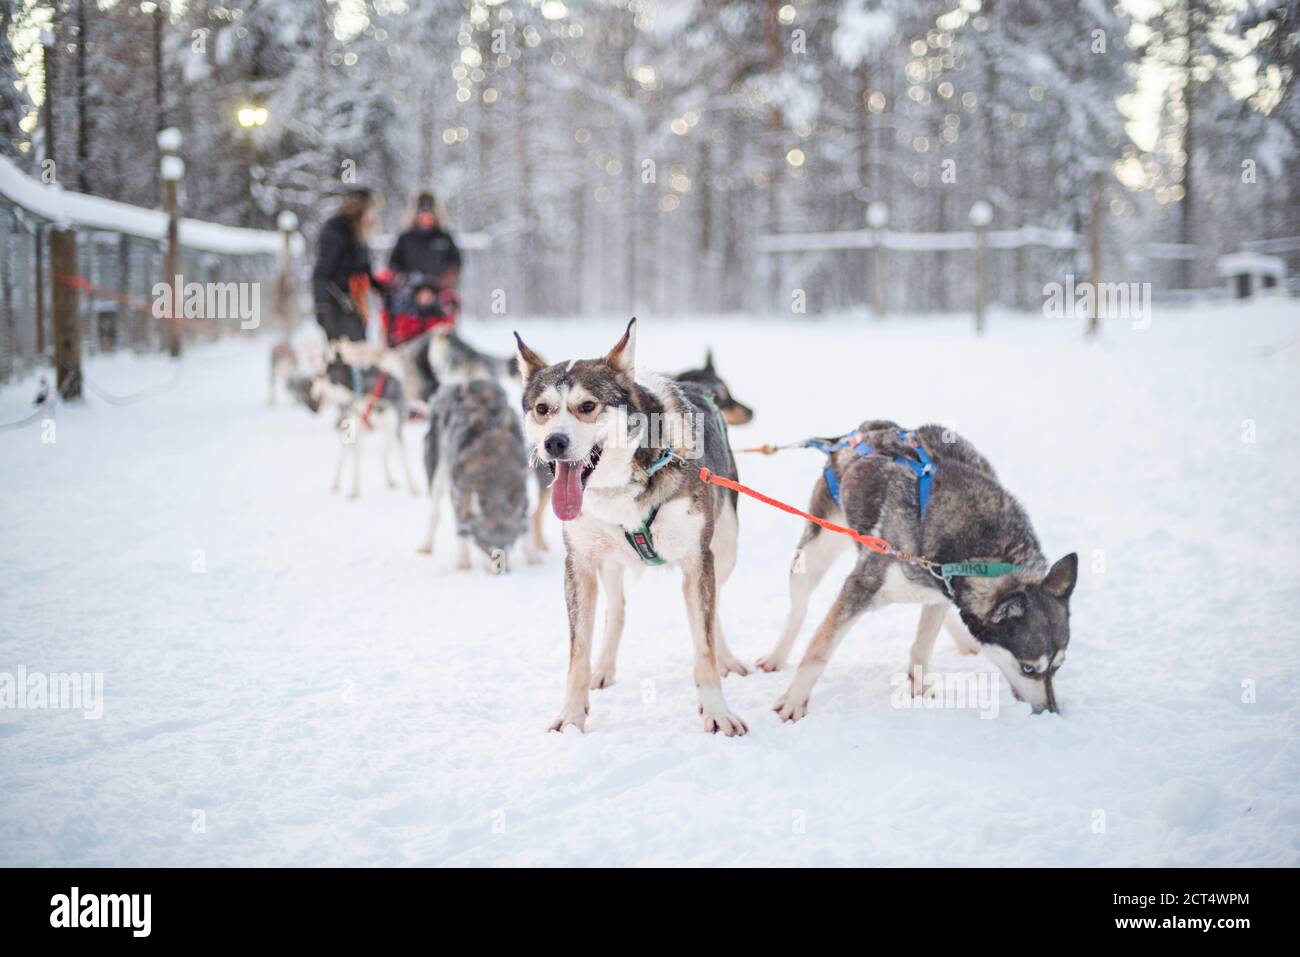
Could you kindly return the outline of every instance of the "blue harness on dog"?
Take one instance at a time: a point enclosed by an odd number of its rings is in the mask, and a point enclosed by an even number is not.
[[[887,458],[913,472],[918,481],[918,500],[920,516],[923,520],[930,496],[932,478],[938,471],[931,457],[912,433],[900,429],[897,436],[915,451],[917,459],[882,453],[869,444],[860,432],[849,433],[834,440],[808,439],[801,444],[805,447],[817,449],[826,453],[828,460],[823,473],[829,492],[837,505],[842,505],[840,483],[830,458],[835,453],[847,448],[852,449],[859,458]]]

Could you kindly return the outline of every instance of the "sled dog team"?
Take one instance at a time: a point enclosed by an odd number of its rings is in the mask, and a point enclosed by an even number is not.
[[[624,572],[647,564],[679,567],[693,647],[693,674],[705,730],[734,736],[749,730],[726,704],[721,679],[748,671],[727,645],[719,614],[720,592],[736,565],[738,531],[736,490],[701,479],[701,469],[733,485],[739,480],[726,426],[749,422],[753,411],[733,398],[708,357],[704,367],[671,378],[635,368],[636,319],[603,357],[549,363],[517,336],[517,358],[508,362],[479,353],[448,329],[426,333],[405,350],[403,367],[389,374],[406,388],[366,373],[361,382],[346,383],[342,364],[290,390],[316,406],[333,389],[342,422],[359,426],[377,414],[399,443],[406,395],[432,399],[424,452],[432,512],[421,552],[431,553],[442,500],[450,500],[459,542],[458,568],[471,567],[471,547],[478,547],[493,571],[504,571],[517,540],[530,564],[547,547],[540,530],[547,503],[563,524],[564,586],[571,648],[563,703],[549,730],[585,729],[591,691],[613,685],[624,622]],[[889,554],[807,521],[789,575],[790,611],[773,649],[756,664],[769,673],[784,667],[805,619],[810,596],[840,553],[856,546],[856,561],[774,709],[785,721],[806,716],[813,688],[843,637],[865,611],[899,602],[922,606],[907,668],[915,695],[941,627],[965,653],[985,652],[1033,711],[1058,710],[1053,682],[1069,643],[1069,601],[1078,573],[1075,553],[1049,564],[1020,502],[1002,487],[991,464],[965,439],[937,425],[908,431],[890,420],[865,420],[847,436],[804,443],[828,453],[824,468],[813,488],[808,515],[889,543]],[[523,429],[499,380],[512,372],[523,381]],[[597,594],[605,591],[604,637],[592,666]],[[526,485],[530,472],[538,482],[538,502],[530,518]],[[353,446],[355,496],[359,451]]]
[[[719,593],[735,566],[737,547],[737,492],[700,480],[701,469],[735,482],[738,472],[712,392],[699,385],[636,370],[634,319],[620,341],[602,357],[549,363],[517,337],[519,370],[523,383],[524,432],[534,457],[554,474],[550,503],[565,527],[564,593],[569,622],[570,654],[563,706],[549,729],[585,728],[591,691],[612,684],[624,617],[624,571],[646,562],[679,567],[693,647],[693,674],[706,731],[743,735],[747,725],[726,706],[721,678],[746,670],[729,650],[719,618]],[[1063,663],[1069,638],[1069,600],[1078,572],[1074,553],[1049,566],[1022,506],[1001,486],[991,465],[965,439],[934,425],[907,432],[891,421],[867,420],[847,440],[830,443],[830,458],[813,491],[809,514],[887,541],[899,552],[968,571],[941,578],[925,568],[858,544],[857,560],[774,709],[786,721],[805,717],[813,688],[842,638],[864,611],[897,602],[922,606],[908,670],[926,667],[936,638],[954,606],[961,621],[948,623],[961,645],[987,652],[1017,695],[1036,710],[1057,710],[1052,678]],[[784,666],[805,617],[809,595],[851,539],[808,523],[789,575],[790,612],[777,644],[758,666],[769,672]],[[665,428],[653,443],[644,435],[616,435],[612,424],[652,420],[703,423],[702,443],[689,449],[692,430]],[[591,661],[598,588],[606,592],[605,634],[593,671]],[[1004,570],[994,577],[979,577],[971,568]]]

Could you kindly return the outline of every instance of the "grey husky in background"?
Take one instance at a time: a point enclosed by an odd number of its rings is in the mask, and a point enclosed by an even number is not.
[[[952,603],[972,636],[1004,675],[1018,698],[1031,704],[1035,712],[1058,709],[1052,680],[1064,661],[1069,638],[1069,600],[1077,579],[1077,555],[1071,553],[1049,567],[1023,507],[1000,485],[991,465],[966,441],[939,425],[924,426],[913,433],[937,467],[924,520],[919,515],[917,478],[888,456],[913,455],[894,422],[864,421],[858,429],[882,456],[861,458],[850,448],[835,453],[831,463],[840,481],[842,508],[834,502],[823,476],[816,484],[808,512],[886,540],[899,550],[941,563],[975,561],[1021,564],[1023,570],[998,578],[953,577],[951,600],[941,581],[922,569],[858,545],[857,562],[811,641],[788,689],[773,707],[783,720],[796,721],[807,714],[812,688],[844,635],[864,611],[895,602],[923,605],[909,664],[913,695],[923,692],[914,682],[919,670],[927,667],[933,645]],[[801,538],[789,579],[791,606],[785,628],[772,652],[758,663],[763,670],[775,671],[784,664],[805,617],[809,597],[836,557],[852,540],[809,523]]]
[[[700,465],[734,480],[737,472],[724,427],[706,390],[656,375],[635,373],[635,318],[619,341],[603,358],[548,364],[518,338],[519,366],[524,384],[524,428],[534,456],[555,474],[550,503],[563,524],[566,550],[564,590],[569,622],[570,651],[565,699],[559,715],[548,727],[556,732],[571,724],[585,731],[590,689],[612,685],[618,645],[624,625],[623,573],[647,561],[627,537],[632,530],[650,530],[652,556],[680,568],[694,650],[694,677],[706,731],[743,735],[747,726],[726,707],[720,678],[729,671],[745,672],[726,646],[717,617],[717,595],[736,563],[737,521],[735,494],[698,481]],[[606,596],[605,641],[594,673],[590,661],[598,582]]]
[[[450,497],[459,542],[458,569],[471,568],[470,542],[486,556],[491,572],[507,572],[510,552],[515,542],[523,537],[526,556],[530,564],[540,560],[526,536],[528,500],[525,474],[529,463],[520,421],[502,385],[489,379],[441,385],[433,400],[425,443],[425,466],[430,485],[431,514],[426,538],[419,551],[431,554],[443,497]]]
[[[429,331],[411,341],[404,349],[404,362],[407,369],[408,388],[426,402],[443,386],[482,380],[502,381],[517,374],[516,357],[502,358],[480,351],[450,329],[442,328]],[[538,498],[530,520],[531,550],[547,552],[548,546],[543,535],[543,524],[550,497],[550,473],[544,468],[538,467],[533,469]]]

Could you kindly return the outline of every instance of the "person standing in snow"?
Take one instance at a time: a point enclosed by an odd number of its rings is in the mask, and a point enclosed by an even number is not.
[[[421,190],[414,198],[407,227],[397,239],[389,261],[391,271],[402,276],[414,291],[415,304],[421,313],[436,313],[454,319],[460,310],[456,291],[461,265],[461,253],[449,232],[443,227],[436,197],[431,191]]]
[[[339,212],[324,223],[319,237],[317,260],[313,275],[313,293],[318,321],[329,340],[365,341],[368,312],[368,294],[373,278],[370,254],[367,242],[378,222],[379,194],[372,190],[360,188],[348,191],[343,197]]]

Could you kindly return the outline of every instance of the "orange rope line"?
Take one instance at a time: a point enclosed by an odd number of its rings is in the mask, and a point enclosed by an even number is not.
[[[89,294],[97,295],[114,300],[137,312],[161,322],[170,322],[224,335],[240,335],[240,330],[232,329],[214,321],[181,316],[164,317],[160,318],[154,315],[152,306],[143,300],[139,300],[117,290],[95,284],[83,276],[54,274],[53,281]]]
[[[369,397],[362,416],[362,422],[368,429],[370,426],[370,418],[373,410],[383,390],[387,377],[387,372],[381,372],[373,389]]]
[[[890,543],[883,539],[859,534],[854,530],[815,516],[758,492],[740,483],[712,473],[706,468],[700,468],[699,477],[702,482],[719,486],[741,493],[786,512],[803,518],[829,531],[846,535],[866,547],[882,555],[896,554]]]

